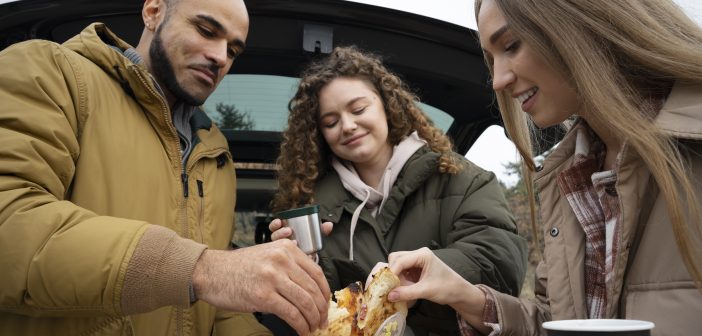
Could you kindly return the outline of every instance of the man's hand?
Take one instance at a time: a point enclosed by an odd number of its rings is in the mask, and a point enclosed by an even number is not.
[[[330,290],[321,269],[302,252],[293,241],[284,239],[279,241],[254,246],[231,251],[205,250],[197,262],[193,276],[193,286],[197,297],[202,300],[222,309],[240,312],[264,312],[274,314],[284,320],[301,335],[305,335],[326,324]]]

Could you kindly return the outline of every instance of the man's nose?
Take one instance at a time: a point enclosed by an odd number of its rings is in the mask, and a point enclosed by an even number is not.
[[[212,62],[220,68],[225,67],[228,61],[228,45],[225,40],[221,42],[214,43],[207,49],[206,58]]]

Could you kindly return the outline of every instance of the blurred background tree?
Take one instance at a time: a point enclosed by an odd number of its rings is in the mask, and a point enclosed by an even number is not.
[[[218,115],[216,123],[220,129],[252,130],[255,127],[255,123],[248,112],[243,112],[238,109],[232,104],[217,103],[216,108]]]

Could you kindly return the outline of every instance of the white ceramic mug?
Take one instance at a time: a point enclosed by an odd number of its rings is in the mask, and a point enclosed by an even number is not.
[[[583,336],[587,335],[610,336],[649,336],[651,330],[655,327],[654,323],[647,321],[619,319],[584,319],[580,320],[563,320],[546,322],[542,324],[549,336]]]

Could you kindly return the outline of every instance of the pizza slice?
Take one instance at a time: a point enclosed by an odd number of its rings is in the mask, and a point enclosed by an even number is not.
[[[364,292],[361,282],[355,282],[345,288],[334,293],[336,301],[330,300],[328,315],[328,327],[314,332],[312,336],[373,336],[386,318],[399,311],[403,316],[407,316],[407,307],[405,302],[394,303],[387,301],[387,294],[400,284],[399,278],[391,272],[389,268],[385,267],[376,273]]]
[[[398,312],[407,317],[407,306],[405,302],[392,302],[388,301],[387,296],[391,290],[400,285],[400,279],[387,267],[385,267],[373,275],[373,278],[364,293],[363,298],[363,302],[358,320],[358,328],[363,331],[363,336],[373,336],[385,320],[392,315]]]

